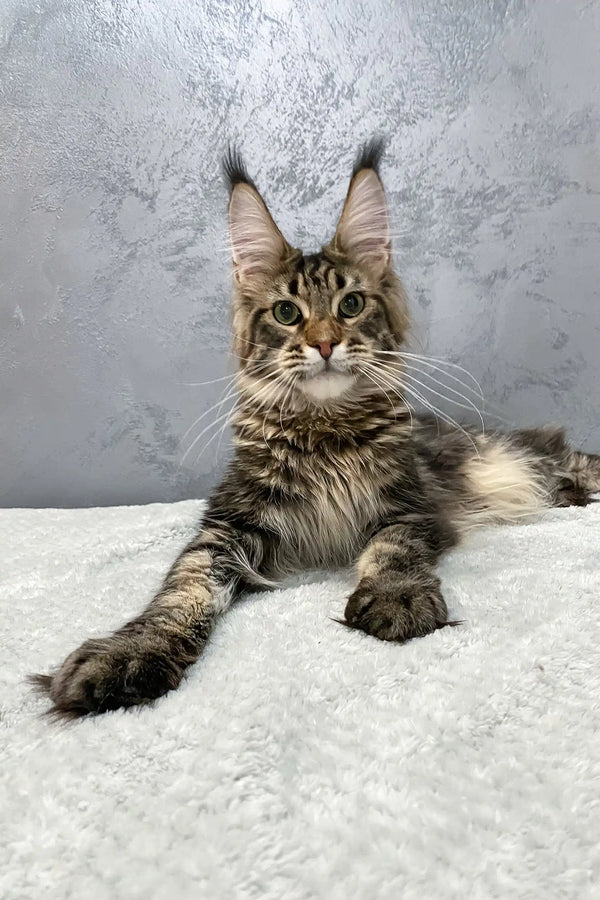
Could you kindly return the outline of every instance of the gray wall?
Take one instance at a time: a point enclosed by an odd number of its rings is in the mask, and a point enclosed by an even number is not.
[[[330,234],[344,195],[355,145],[376,131],[392,137],[384,171],[391,201],[397,263],[415,307],[417,343],[433,355],[459,361],[478,377],[494,413],[507,423],[563,421],[576,442],[600,450],[600,251],[600,3],[589,0],[455,0],[370,0],[216,2],[207,0],[2,0],[0,12],[0,505],[82,505],[134,503],[202,495],[214,481],[224,457],[215,439],[196,463],[196,449],[180,462],[199,425],[182,441],[186,428],[216,400],[225,382],[193,387],[184,384],[218,378],[227,372],[229,264],[225,228],[226,195],[218,162],[229,137],[238,141],[288,238],[313,249]]]

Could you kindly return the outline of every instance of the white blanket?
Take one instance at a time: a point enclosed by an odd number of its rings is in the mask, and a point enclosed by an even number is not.
[[[146,603],[169,563],[190,536],[203,504],[191,501],[170,505],[65,511],[1,510],[1,700],[0,895],[5,900],[72,898],[83,900],[222,898],[427,900],[431,898],[530,898],[536,900],[600,897],[600,505],[552,512],[540,523],[481,531],[443,561],[442,576],[449,607],[465,624],[401,646],[384,643],[336,624],[353,581],[350,573],[310,574],[282,590],[251,596],[237,604],[217,626],[209,647],[180,689],[147,709],[117,712],[60,727],[42,716],[47,701],[31,693],[24,680],[31,671],[48,671],[83,639],[112,630]]]

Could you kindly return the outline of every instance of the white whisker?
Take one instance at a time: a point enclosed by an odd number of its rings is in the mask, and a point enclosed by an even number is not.
[[[215,409],[217,410],[217,416],[207,425],[196,436],[181,458],[180,465],[181,467],[186,459],[203,435],[212,428],[225,419],[233,412],[239,403],[239,398],[236,399],[231,410],[221,416],[220,410],[226,401],[232,399],[238,389],[237,379],[233,384],[229,385],[224,396],[200,415],[185,432],[181,440],[183,442],[193,429],[198,424]],[[257,380],[259,384],[275,376],[277,372],[265,375],[261,375]],[[222,427],[221,432],[225,429],[227,423]]]
[[[227,380],[231,380],[236,378],[237,373],[234,373],[211,380],[202,382],[191,383],[181,382],[176,382],[180,386],[190,386],[190,387],[207,386],[219,382]]]
[[[470,434],[451,416],[438,408],[433,403],[420,393],[414,385],[406,382],[406,372],[402,380],[398,371],[393,374],[393,383],[389,385],[389,377],[386,381],[386,385],[392,391],[394,383],[403,389],[425,407],[432,412],[436,419],[440,419],[450,426],[460,431],[471,443],[477,455],[480,455],[475,442]],[[386,372],[383,366],[380,370],[383,377],[391,375],[391,372]],[[414,376],[408,376],[415,382],[422,385]]]
[[[217,436],[222,436],[227,426],[232,419],[234,413],[236,408],[235,404],[224,417],[225,420],[222,426],[209,439],[195,458],[194,465],[196,465],[208,447]]]
[[[428,373],[419,372],[423,377],[427,377],[453,394],[467,402],[463,403],[436,390],[432,387],[419,379],[409,371],[405,371],[402,377],[402,381],[409,379],[421,387],[425,390],[430,392],[441,399],[453,404],[468,411],[474,411],[477,415],[481,424],[482,433],[485,434],[485,424],[481,412],[477,406],[466,396],[446,385]]]
[[[393,351],[377,350],[376,352],[379,354],[391,355],[409,360],[418,361],[428,364],[437,364],[441,366],[445,366],[456,369],[460,371],[473,381],[476,386],[480,399],[483,400],[484,396],[481,386],[475,377],[467,369],[460,365],[449,361],[437,358],[429,357],[423,355],[410,353],[406,351]],[[451,376],[451,372],[447,374],[455,379],[457,376]],[[467,387],[462,380],[460,383]]]
[[[439,418],[452,428],[461,432],[469,441],[473,447],[476,455],[480,456],[478,448],[472,436],[452,417],[441,410],[433,404],[426,398],[415,388],[409,385],[405,385],[407,392],[413,395],[416,399],[433,413],[434,417]]]
[[[417,384],[425,390],[430,392],[441,399],[453,404],[463,409],[470,411],[474,411],[477,415],[480,421],[481,425],[482,434],[485,434],[485,424],[480,411],[474,404],[470,403],[466,405],[443,394],[408,373],[405,373],[405,379],[408,379],[412,383]]]
[[[483,403],[485,403],[485,399],[481,390],[477,390],[468,384],[452,372],[446,371],[443,367],[431,362],[421,360],[415,361],[409,360],[405,360],[405,367],[415,369],[422,374],[426,374],[430,377],[433,377],[429,369],[451,380],[455,383],[459,385],[476,398]],[[428,368],[424,371],[417,368],[417,364]]]
[[[226,413],[218,417],[203,428],[193,441],[190,446],[185,452],[181,460],[181,465],[183,465],[184,461],[203,435],[221,421],[228,417],[239,401],[237,399],[233,408]]]
[[[211,412],[214,410],[227,399],[233,395],[237,386],[235,385],[230,385],[226,391],[225,396],[219,399],[199,416],[197,418],[181,437],[180,442],[182,443],[194,428],[198,424]]]
[[[395,419],[397,419],[397,411],[396,406],[387,392],[383,383],[374,373],[374,368],[372,369],[367,364],[358,369],[377,387],[382,391],[388,400],[389,403],[394,414]],[[398,392],[392,391],[394,393]]]
[[[280,433],[285,434],[282,418],[283,411],[287,402],[288,397],[292,391],[295,386],[299,376],[292,374],[290,380],[290,384],[288,390],[285,395],[280,405],[280,413],[279,417],[280,427]]]
[[[383,383],[388,390],[390,390],[400,398],[406,409],[410,418],[411,431],[414,426],[412,412],[410,405],[402,392],[396,387],[387,383],[384,378]],[[366,362],[362,364],[361,368],[364,374],[377,384],[373,377],[374,373],[376,378],[381,372],[379,366],[370,362]],[[381,390],[388,396],[384,388],[379,385]],[[370,377],[366,370],[368,368],[371,373]]]

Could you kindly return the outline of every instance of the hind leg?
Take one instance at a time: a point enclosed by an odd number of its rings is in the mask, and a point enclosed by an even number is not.
[[[557,506],[567,506],[571,505],[584,506],[593,501],[590,495],[596,492],[600,492],[600,456],[593,454],[588,454],[578,451],[572,451],[569,456],[565,475],[559,484],[557,494]]]

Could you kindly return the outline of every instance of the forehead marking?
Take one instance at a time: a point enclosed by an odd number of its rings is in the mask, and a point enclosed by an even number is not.
[[[295,270],[283,288],[301,308],[305,318],[314,318],[320,319],[336,314],[331,305],[333,295],[348,287],[350,283],[347,277],[338,271],[334,262],[322,253],[302,255],[296,262]]]

